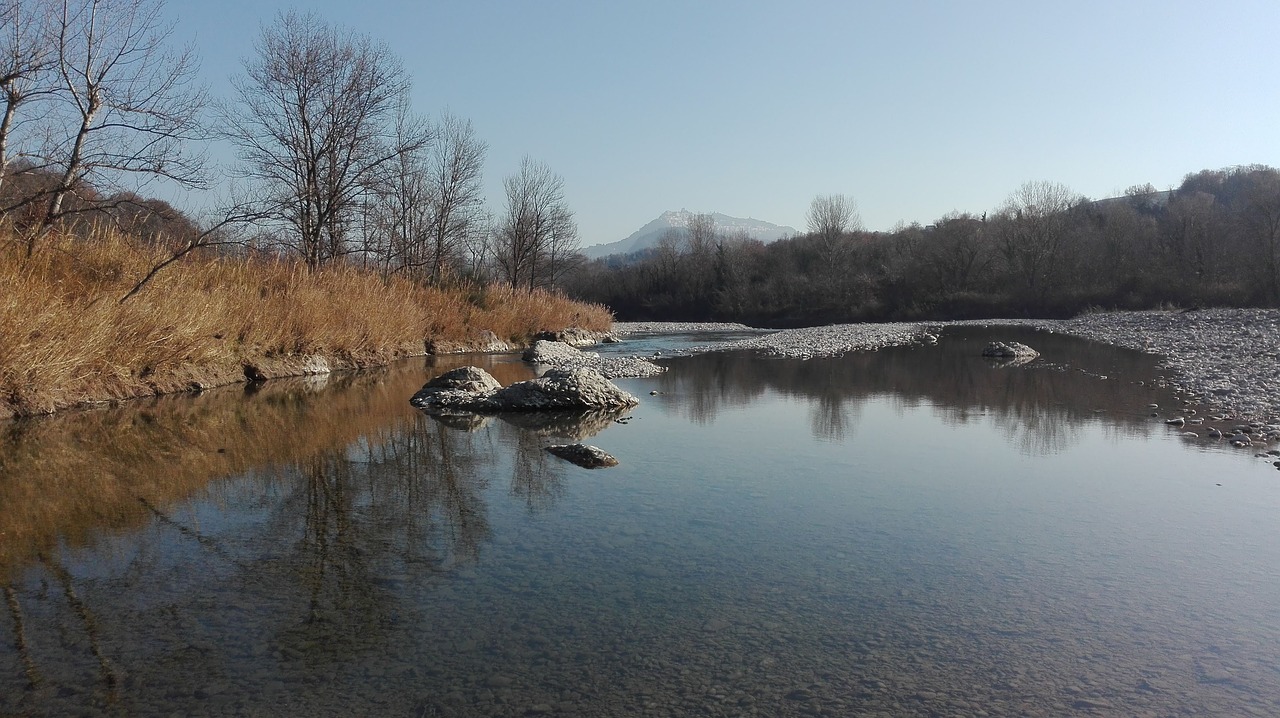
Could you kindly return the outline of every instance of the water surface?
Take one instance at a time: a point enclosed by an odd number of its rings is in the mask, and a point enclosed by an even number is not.
[[[9,425],[0,466],[0,574],[7,606],[0,616],[0,714],[37,715],[979,715],[1273,715],[1280,711],[1279,542],[1280,474],[1252,452],[1184,438],[1161,421],[1177,398],[1147,380],[1160,374],[1151,358],[1067,338],[1005,331],[1043,351],[1043,359],[1022,367],[998,366],[976,356],[988,334],[957,330],[939,344],[803,362],[718,353],[672,360],[664,377],[619,382],[645,401],[626,415],[505,417],[445,422],[413,410],[406,401],[427,377],[461,362],[484,361],[505,384],[530,374],[510,358],[417,360],[375,372],[168,399]],[[617,468],[589,472],[552,457],[541,447],[564,439],[587,440],[621,459]]]

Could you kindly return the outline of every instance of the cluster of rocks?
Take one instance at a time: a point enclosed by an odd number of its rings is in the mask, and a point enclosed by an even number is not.
[[[567,343],[538,338],[523,354],[524,360],[533,364],[561,369],[589,369],[608,379],[627,377],[648,377],[660,374],[666,370],[645,358],[624,356],[603,357],[594,352],[585,352]]]
[[[626,408],[639,404],[637,398],[622,390],[596,372],[586,369],[552,369],[539,378],[515,383],[504,387],[485,370],[471,365],[452,370],[430,380],[410,400],[411,404],[422,409],[481,413],[511,411],[532,411]]]
[[[409,400],[411,404],[440,418],[446,424],[462,430],[472,431],[485,425],[487,414],[502,414],[513,423],[544,433],[568,436],[596,433],[626,410],[638,404],[636,397],[622,390],[597,372],[587,368],[551,369],[539,378],[515,383],[504,388],[492,375],[479,367],[465,366],[449,371],[430,380]],[[602,468],[618,465],[618,460],[597,447],[580,444],[546,446],[547,452],[586,468]],[[531,417],[527,427],[519,417]]]

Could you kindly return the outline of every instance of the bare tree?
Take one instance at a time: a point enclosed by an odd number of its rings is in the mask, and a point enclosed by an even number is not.
[[[854,197],[839,194],[817,195],[811,202],[807,215],[808,226],[816,252],[817,268],[815,275],[818,281],[813,289],[830,304],[842,305],[850,303],[851,282],[854,274],[851,260],[854,253],[854,244],[850,233],[862,229],[862,224]]]
[[[482,224],[483,199],[481,182],[483,166],[487,145],[477,138],[470,121],[455,116],[445,111],[436,127],[435,140],[427,160],[431,190],[431,208],[430,231],[434,246],[431,280],[438,283],[443,278],[444,270],[450,260],[459,256],[468,237],[475,235]]]
[[[52,0],[0,0],[0,91],[4,104],[3,115],[0,119],[0,187],[2,187],[12,159],[11,140],[18,124],[20,109],[24,109],[34,100],[54,92],[52,70],[55,65],[54,45],[52,33],[55,7]]]
[[[272,216],[291,230],[292,238],[286,243],[314,267],[349,252],[347,234],[358,219],[362,203],[384,177],[390,164],[426,146],[430,137],[425,131],[407,136],[397,136],[397,112],[409,90],[409,79],[400,62],[385,45],[328,25],[315,15],[290,12],[263,29],[255,56],[245,62],[245,75],[234,80],[238,104],[223,111],[229,139],[239,147],[245,175],[262,184],[264,205],[270,207]]]
[[[431,263],[428,255],[431,219],[431,186],[424,148],[403,152],[385,164],[378,174],[381,178],[377,183],[372,199],[362,202],[362,231],[365,237],[361,248],[365,261],[375,259],[381,263],[386,274],[394,271],[418,274]],[[411,112],[406,102],[397,108],[395,136],[398,144],[430,132],[423,120]]]
[[[1083,199],[1063,184],[1045,181],[1026,182],[1007,199],[997,219],[1000,250],[1009,271],[1027,292],[1041,299],[1051,289],[1054,282],[1064,269],[1063,265],[1070,238],[1069,210]]]
[[[1273,304],[1280,302],[1280,172],[1270,168],[1251,168],[1245,174],[1246,183],[1238,212],[1241,227],[1247,238],[1252,241],[1260,260],[1256,265],[1256,270],[1260,275],[1260,284],[1267,301]]]
[[[928,233],[928,240],[918,247],[917,253],[936,289],[945,293],[971,291],[985,272],[992,259],[985,221],[966,214],[951,212],[938,219]]]
[[[493,233],[493,257],[501,274],[514,291],[523,285],[530,289],[549,284],[564,270],[564,264],[577,248],[577,228],[564,197],[562,177],[554,173],[543,163],[524,157],[518,173],[504,179],[506,206],[504,214]]]
[[[201,187],[206,181],[203,156],[191,153],[189,142],[203,137],[200,116],[206,100],[204,89],[193,84],[197,61],[189,48],[173,54],[168,46],[173,27],[162,19],[160,0],[64,0],[54,23],[54,53],[58,78],[56,119],[65,123],[39,153],[48,166],[58,169],[58,181],[51,189],[40,229],[48,227],[70,213],[98,209],[100,202],[84,201],[71,208],[65,202],[72,194],[86,201],[84,190],[113,186],[124,175],[140,177],[143,183],[160,177],[188,187]],[[35,233],[28,241],[28,255],[34,249]]]
[[[817,195],[812,201],[806,216],[809,231],[829,241],[834,241],[846,233],[858,230],[862,227],[856,201],[853,197],[839,194]]]

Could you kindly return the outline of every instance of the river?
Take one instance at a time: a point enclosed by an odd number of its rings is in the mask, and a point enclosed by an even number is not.
[[[1280,715],[1280,540],[1280,476],[1261,452],[1183,436],[1161,420],[1176,398],[1153,379],[1161,373],[1153,357],[1061,336],[1008,329],[950,329],[937,344],[802,361],[723,352],[671,359],[662,377],[617,381],[643,403],[620,415],[433,418],[411,408],[407,400],[427,378],[459,364],[478,362],[506,384],[533,375],[514,357],[426,357],[367,372],[232,388],[6,424],[0,451],[0,715],[403,715],[407,716],[960,715]],[[591,471],[562,462],[543,448],[565,440],[589,442],[620,458],[618,467]],[[1024,340],[1043,355],[1025,366],[999,365],[978,355],[990,338]],[[645,354],[688,346],[699,337],[637,337]]]

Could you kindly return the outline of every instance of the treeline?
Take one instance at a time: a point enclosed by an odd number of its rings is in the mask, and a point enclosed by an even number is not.
[[[1177,189],[1161,192],[1150,185],[1134,186],[1119,198],[1091,201],[1054,182],[1031,182],[1016,190],[997,211],[981,215],[954,212],[925,227],[914,223],[888,232],[862,232],[852,200],[838,196],[817,197],[810,209],[808,233],[766,245],[746,237],[720,235],[705,215],[686,231],[665,236],[658,246],[624,262],[614,258],[594,261],[573,272],[563,283],[572,296],[609,305],[621,320],[700,320],[739,321],[760,326],[796,326],[848,321],[981,318],[1007,316],[1062,317],[1091,308],[1136,309],[1166,306],[1280,306],[1280,172],[1268,166],[1253,165],[1190,173]]]
[[[104,223],[170,247],[176,259],[198,248],[289,255],[315,269],[340,262],[429,284],[506,282],[513,290],[549,287],[577,260],[577,228],[564,196],[562,177],[529,157],[504,182],[505,205],[492,211],[484,206],[481,181],[487,147],[467,120],[444,112],[431,119],[410,108],[410,77],[399,58],[382,42],[328,23],[316,15],[288,11],[264,27],[228,98],[213,98],[198,82],[195,49],[176,46],[160,0],[0,0],[0,222],[29,258],[53,235],[92,237]],[[220,187],[225,194],[198,224],[165,204],[135,194],[156,181],[195,191]],[[221,177],[202,150],[212,140],[236,147],[240,161]]]

